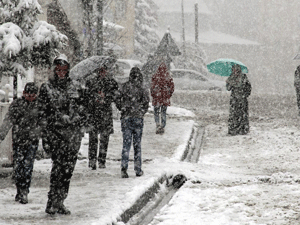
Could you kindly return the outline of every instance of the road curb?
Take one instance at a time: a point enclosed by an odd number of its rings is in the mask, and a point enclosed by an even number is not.
[[[171,176],[169,179],[166,174],[164,174],[154,182],[153,185],[146,190],[135,203],[122,213],[119,218],[118,221],[122,221],[123,223],[127,223],[132,217],[140,212],[155,196],[160,190],[162,185],[165,181],[167,186],[171,186],[170,185]],[[200,128],[195,125],[194,124],[189,138],[184,151],[182,152],[181,161],[184,161],[190,151],[192,151],[195,146],[195,141],[194,139],[198,137],[198,129]],[[202,138],[197,142],[201,147]],[[172,177],[176,177],[174,173]],[[111,224],[115,225],[115,223]]]

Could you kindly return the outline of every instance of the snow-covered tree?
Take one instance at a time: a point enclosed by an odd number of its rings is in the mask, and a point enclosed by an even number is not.
[[[55,26],[51,25],[44,21],[39,21],[37,16],[43,12],[37,0],[1,0],[0,3],[0,76],[4,75],[11,76],[16,76],[16,74],[25,75],[27,69],[33,66],[49,66],[57,50],[63,47],[67,41],[67,37],[56,30]]]
[[[156,15],[154,8],[151,6],[155,5],[153,1],[151,0],[138,0],[136,1],[135,12],[135,27],[134,46],[135,50],[134,51],[137,56],[146,58],[149,53],[153,53],[156,49],[159,42],[159,38],[157,34],[156,33],[157,24]]]
[[[190,69],[195,70],[205,75],[208,75],[208,73],[205,61],[206,61],[206,56],[205,52],[201,47],[200,45],[192,42],[186,42],[185,45],[186,54],[185,55],[181,54],[180,56],[173,57],[173,62],[176,68],[186,68]]]

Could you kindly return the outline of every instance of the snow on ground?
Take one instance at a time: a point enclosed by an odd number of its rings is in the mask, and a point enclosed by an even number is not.
[[[129,179],[120,179],[120,158],[122,142],[119,121],[115,121],[115,132],[112,136],[109,149],[107,168],[103,170],[92,171],[87,168],[87,136],[83,139],[81,151],[81,160],[78,161],[66,203],[72,212],[72,216],[49,217],[44,212],[47,197],[48,185],[48,176],[51,166],[49,160],[35,161],[35,177],[37,181],[33,182],[28,205],[22,205],[14,202],[15,189],[12,184],[0,189],[0,224],[60,224],[105,224],[116,222],[116,218],[138,198],[157,179],[163,174],[173,174],[182,173],[186,175],[188,180],[165,207],[156,215],[151,225],[175,225],[179,224],[192,225],[198,224],[205,225],[239,225],[274,224],[278,225],[299,224],[300,200],[300,172],[299,168],[300,132],[297,127],[274,118],[250,118],[250,133],[243,136],[227,136],[227,124],[223,121],[206,124],[199,163],[195,164],[175,160],[176,152],[181,151],[181,146],[187,141],[194,122],[190,119],[191,113],[185,110],[174,107],[168,109],[169,114],[178,113],[179,117],[171,116],[168,120],[167,129],[165,135],[155,135],[155,125],[151,111],[145,119],[145,130],[143,140],[143,167],[146,175],[137,179],[134,175],[132,161],[129,165]],[[300,123],[300,118],[295,118],[295,124]],[[188,116],[186,120],[180,117],[184,115]],[[125,224],[118,221],[118,225]]]
[[[212,124],[207,126],[200,160],[197,165],[187,169],[186,174],[190,173],[189,180],[175,195],[168,205],[164,207],[151,224],[160,225],[183,224],[188,225],[197,224],[206,225],[275,224],[300,224],[299,218],[300,214],[300,192],[299,185],[300,179],[299,161],[300,131],[295,127],[278,127],[277,122],[269,124],[261,121],[252,123],[250,134],[243,136],[228,136],[226,124]]]

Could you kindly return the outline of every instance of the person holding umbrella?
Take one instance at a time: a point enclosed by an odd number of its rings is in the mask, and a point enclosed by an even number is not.
[[[247,98],[251,95],[251,85],[246,75],[247,74],[242,73],[241,66],[237,64],[232,65],[232,70],[231,74],[226,81],[226,90],[231,91],[230,102],[230,111],[228,123],[228,134],[230,135],[247,134],[249,131],[249,127],[248,102]]]
[[[88,117],[88,122],[92,129],[89,132],[89,146],[88,150],[89,166],[92,170],[96,170],[97,166],[96,167],[97,160],[99,168],[106,168],[106,160],[107,152],[109,141],[110,134],[114,133],[113,126],[113,120],[112,103],[117,101],[116,100],[119,90],[117,82],[113,79],[108,67],[104,64],[95,70],[96,77],[86,80],[86,88],[85,101],[87,109]],[[99,153],[97,158],[98,142],[98,136],[100,133],[100,140]]]
[[[41,85],[39,96],[39,100],[41,104],[41,108],[43,113],[43,119],[47,124],[42,137],[44,150],[51,156],[52,162],[52,168],[50,178],[50,189],[48,193],[48,200],[45,212],[49,214],[71,214],[70,210],[67,209],[63,203],[67,197],[70,183],[76,163],[78,154],[81,144],[83,133],[81,130],[82,126],[82,122],[84,119],[84,115],[81,111],[79,93],[72,88],[72,82],[69,76],[70,65],[65,55],[61,55],[53,61],[53,76],[50,76],[49,81]]]

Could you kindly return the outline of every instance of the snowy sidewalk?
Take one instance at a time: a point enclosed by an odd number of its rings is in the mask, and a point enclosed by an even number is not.
[[[131,149],[129,167],[128,171],[129,179],[122,179],[120,176],[120,164],[122,144],[122,136],[119,119],[114,122],[114,126],[115,133],[111,136],[108,151],[106,169],[98,169],[93,171],[88,168],[87,152],[88,146],[88,135],[85,135],[80,149],[81,159],[77,161],[76,168],[71,182],[69,194],[64,204],[73,212],[70,216],[49,216],[44,212],[47,200],[47,195],[49,188],[49,179],[51,167],[51,161],[48,159],[36,161],[34,167],[33,179],[29,195],[29,203],[25,205],[15,202],[14,199],[16,192],[13,182],[10,178],[0,179],[0,220],[0,224],[104,224],[109,224],[116,223],[122,214],[127,210],[151,187],[161,179],[164,175],[175,175],[178,171],[176,165],[183,153],[191,136],[192,129],[194,125],[193,114],[187,110],[171,107],[167,110],[170,117],[168,119],[165,134],[161,135],[156,135],[153,114],[147,114],[145,118],[144,132],[142,143],[142,153],[144,176],[140,177],[136,177],[133,169],[133,149]]]

